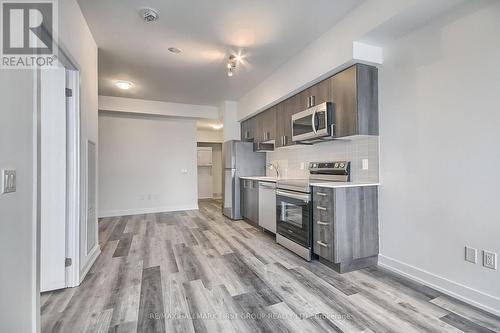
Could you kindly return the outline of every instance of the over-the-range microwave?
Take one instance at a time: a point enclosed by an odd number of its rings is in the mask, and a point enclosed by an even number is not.
[[[294,142],[307,143],[312,143],[322,141],[326,139],[332,139],[333,131],[333,103],[329,102],[325,102],[309,108],[304,111],[292,115],[292,139]]]

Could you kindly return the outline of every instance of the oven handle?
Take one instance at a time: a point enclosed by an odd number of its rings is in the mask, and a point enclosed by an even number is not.
[[[280,190],[276,190],[276,194],[285,197],[287,197],[304,201],[305,202],[309,202],[310,200],[310,195],[308,194],[303,194],[295,193],[287,191]]]

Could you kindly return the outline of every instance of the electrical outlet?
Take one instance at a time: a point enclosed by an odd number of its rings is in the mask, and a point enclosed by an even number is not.
[[[16,192],[16,181],[17,183],[16,176],[16,171],[14,170],[9,170],[3,169],[2,172],[2,193],[5,194],[9,193]]]
[[[496,270],[497,268],[497,255],[496,253],[484,250],[483,251],[483,265],[484,267]]]
[[[465,259],[468,263],[469,262],[476,264],[477,262],[477,249],[470,247],[466,246],[465,249]]]
[[[368,170],[369,168],[369,160],[367,159],[362,159],[362,170]]]

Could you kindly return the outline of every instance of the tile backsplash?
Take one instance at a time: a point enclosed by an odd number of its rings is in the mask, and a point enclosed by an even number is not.
[[[351,162],[351,181],[360,182],[379,182],[379,136],[365,136],[349,140],[336,140],[324,142],[312,145],[300,145],[277,149],[273,152],[266,153],[267,163],[278,162],[280,169],[282,178],[306,178],[309,176],[308,167],[308,162],[340,161],[345,160]],[[368,159],[368,169],[364,171],[362,167],[363,159]],[[275,171],[268,168],[266,172],[268,176],[275,176]]]

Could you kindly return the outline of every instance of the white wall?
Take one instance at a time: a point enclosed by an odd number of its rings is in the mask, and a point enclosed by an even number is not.
[[[456,5],[465,0],[371,0],[364,2],[348,14],[333,27],[281,66],[275,72],[238,100],[238,120],[245,119],[270,106],[289,97],[307,87],[347,67],[361,57],[362,61],[380,62],[382,56],[378,48],[368,47],[355,43],[361,41],[366,44],[375,43],[371,46],[377,46],[380,40],[397,35],[409,28],[426,22],[436,15]]]
[[[98,146],[98,87],[97,46],[90,31],[76,0],[67,0],[58,2],[59,13],[58,17],[59,23],[59,44],[79,69],[80,75],[81,141],[81,184],[87,184],[87,165],[88,165],[86,153],[88,140],[95,142]],[[98,253],[98,243],[91,252],[89,256],[86,250],[86,232],[87,216],[86,212],[87,206],[86,197],[82,195],[82,201],[81,224],[80,228],[81,234],[81,249],[80,253],[79,264],[81,275],[89,268]],[[96,207],[97,201],[91,206]],[[97,218],[95,222],[97,225]]]
[[[430,283],[500,314],[500,272],[482,267],[482,258],[477,265],[464,262],[464,246],[467,245],[500,253],[500,221],[497,213],[500,160],[500,72],[499,68],[500,48],[498,37],[500,30],[500,1],[478,1],[469,3],[384,48],[384,65],[379,72],[381,154],[380,221],[382,263]]]
[[[154,115],[168,116],[192,118],[218,119],[218,109],[212,106],[165,102],[120,97],[106,96],[100,95],[99,98],[99,110],[106,111],[134,113]]]
[[[36,161],[34,157],[35,142],[34,133],[35,86],[33,73],[26,70],[0,70],[0,123],[10,125],[3,127],[0,133],[0,168],[15,168],[17,172],[17,192],[9,195],[0,195],[0,259],[2,266],[0,273],[0,332],[36,332],[39,324],[39,310],[36,275],[36,248],[37,240],[34,210],[36,203],[34,193],[36,182]],[[81,69],[81,80],[82,134],[84,138],[92,138],[97,141],[97,47],[75,0],[59,1],[59,43]],[[81,164],[86,165],[85,159]]]
[[[231,140],[240,140],[241,136],[240,131],[241,127],[238,121],[238,111],[237,102],[231,101],[225,101],[220,104],[219,110],[219,116],[223,121],[224,126],[223,129],[223,142]]]
[[[1,264],[0,277],[0,331],[16,333],[35,332],[38,307],[36,293],[36,228],[34,212],[36,203],[33,193],[36,189],[35,166],[35,150],[33,133],[34,125],[34,108],[35,104],[34,75],[32,71],[24,70],[0,70],[0,124],[7,124],[0,132],[0,169],[15,169],[17,173],[17,192],[9,194],[0,194],[0,260]]]
[[[99,216],[111,216],[192,209],[197,209],[197,164],[196,141],[196,121],[158,117],[105,113],[101,112],[99,116],[99,138],[100,142],[99,159]],[[182,173],[182,169],[188,170],[186,174]]]
[[[197,142],[219,143],[223,142],[223,131],[221,130],[213,130],[197,129]]]

